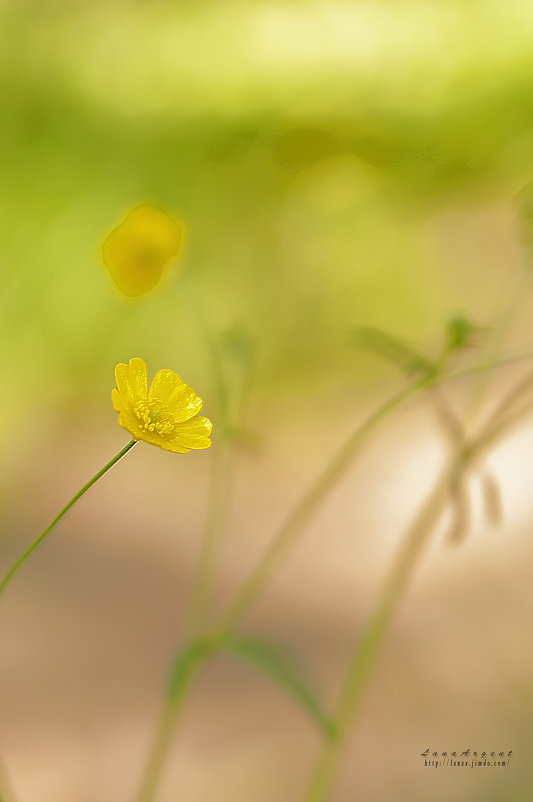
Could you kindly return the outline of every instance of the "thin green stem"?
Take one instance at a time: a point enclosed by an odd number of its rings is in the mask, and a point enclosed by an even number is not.
[[[4,591],[6,586],[13,576],[29,556],[38,546],[73,505],[112,467],[131,449],[137,441],[133,439],[125,446],[101,469],[81,488],[41,533],[23,552],[15,561],[9,569],[0,583],[0,594]]]
[[[366,685],[398,605],[420,556],[441,516],[449,499],[450,489],[456,481],[458,474],[466,470],[487,446],[492,444],[505,433],[518,419],[512,415],[502,422],[501,417],[530,385],[532,376],[528,377],[506,397],[489,423],[471,443],[462,446],[459,440],[457,453],[449,466],[442,473],[429,496],[414,521],[382,592],[374,613],[361,639],[357,644],[334,717],[337,726],[335,738],[324,745],[315,767],[303,802],[324,802],[333,782],[348,730],[353,726]]]
[[[312,514],[328,494],[349,464],[362,442],[378,423],[422,386],[423,382],[417,381],[394,395],[374,412],[354,432],[290,515],[269,546],[255,570],[245,583],[223,616],[217,629],[218,636],[223,637],[231,631],[242,617],[255,597],[259,594],[283,556]]]
[[[170,683],[145,768],[136,802],[152,802],[155,798],[165,763],[171,744],[181,706],[181,702],[192,679],[198,670],[216,649],[218,645],[205,638],[200,637],[191,641],[180,653],[174,664]],[[176,662],[178,667],[176,672]]]
[[[210,328],[204,316],[201,305],[197,301],[195,293],[191,286],[190,279],[184,279],[179,286],[180,295],[184,295],[191,311],[196,325],[204,342],[211,365],[214,385],[218,399],[218,403],[221,417],[225,422],[229,416],[229,397],[219,350]]]
[[[497,364],[497,353],[498,343],[503,340],[507,332],[518,307],[525,296],[525,290],[532,277],[531,266],[525,261],[519,268],[515,275],[513,283],[495,314],[495,319],[485,351],[485,356],[481,364],[482,370],[479,374],[476,382],[474,383],[467,412],[467,419],[474,421],[478,414],[482,398],[487,388],[491,368]]]
[[[136,802],[151,802],[155,797],[161,774],[174,732],[179,705],[177,701],[172,703],[168,700],[163,708],[156,730],[156,733],[148,759],[138,796]]]
[[[213,578],[222,538],[227,502],[231,458],[233,450],[230,434],[231,424],[229,417],[229,395],[222,380],[223,393],[219,393],[221,424],[226,431],[223,440],[213,454],[213,468],[208,506],[207,518],[197,573],[194,581],[187,625],[189,643],[193,643],[195,638],[201,637],[201,633],[204,626],[213,583]],[[182,693],[178,700],[169,698],[164,701],[162,713],[156,729],[152,748],[146,765],[138,802],[151,802],[155,797],[179,713]],[[234,414],[234,427],[237,428],[243,411],[246,395],[249,388],[249,382],[245,381],[238,396],[238,400]],[[189,669],[190,673],[189,682],[208,654],[200,660],[195,661]]]
[[[450,486],[458,472],[464,470],[478,455],[488,442],[492,443],[506,431],[502,427],[482,435],[467,448],[461,451],[444,470],[436,482],[432,491],[414,521],[387,580],[374,613],[361,639],[357,644],[340,698],[334,719],[337,725],[336,738],[325,744],[314,769],[310,784],[304,797],[304,802],[324,802],[333,782],[348,730],[353,726],[366,685],[398,605],[420,556],[448,503]]]
[[[445,469],[427,500],[413,522],[405,542],[395,562],[373,615],[357,647],[336,712],[337,734],[334,739],[326,743],[315,767],[308,790],[304,797],[305,802],[322,802],[329,791],[337,769],[346,732],[353,720],[375,660],[389,627],[394,612],[420,554],[446,506],[449,484],[453,469]]]
[[[192,595],[188,615],[187,629],[190,638],[197,634],[203,623],[208,603],[211,583],[219,547],[227,493],[228,463],[230,447],[226,436],[214,453],[206,522],[197,572],[192,588]],[[230,401],[219,350],[190,285],[184,281],[181,291],[186,293],[189,305],[193,312],[196,323],[203,339],[210,359],[214,386],[217,394],[221,426],[224,430],[228,427],[230,414]]]
[[[437,419],[441,426],[445,435],[450,441],[452,445],[456,445],[464,440],[464,433],[462,425],[455,413],[441,392],[438,386],[434,385],[429,392],[432,401],[437,415]]]
[[[219,552],[227,499],[231,445],[226,438],[214,452],[211,485],[206,525],[197,573],[193,585],[188,620],[188,632],[190,639],[199,633],[204,625],[212,584],[217,557]]]
[[[516,386],[513,390],[504,397],[492,414],[490,419],[484,428],[489,429],[509,413],[522,396],[533,388],[533,373],[528,373]]]
[[[533,348],[528,348],[521,351],[497,358],[488,367],[486,360],[451,371],[437,380],[439,384],[446,382],[453,381],[470,376],[485,372],[490,369],[494,369],[504,367],[533,358]]]
[[[528,402],[517,410],[508,414],[501,419],[494,420],[491,424],[484,428],[478,438],[479,450],[488,448],[491,445],[505,433],[530,414],[533,408],[532,402]]]

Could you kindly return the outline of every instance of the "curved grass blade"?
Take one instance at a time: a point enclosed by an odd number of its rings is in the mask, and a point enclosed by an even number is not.
[[[198,639],[190,643],[178,653],[172,664],[169,679],[167,690],[167,698],[171,704],[179,702],[189,683],[196,671],[198,667],[210,654],[212,650],[211,645],[204,639]]]
[[[307,712],[323,733],[329,738],[333,737],[335,733],[334,723],[323,709],[314,692],[301,677],[294,660],[282,647],[256,638],[242,637],[235,636],[228,639],[222,647],[225,651],[249,663],[276,683],[285,691]]]
[[[392,363],[408,375],[433,375],[435,368],[435,364],[417,349],[397,338],[374,327],[361,327],[354,332],[356,343],[385,360]]]

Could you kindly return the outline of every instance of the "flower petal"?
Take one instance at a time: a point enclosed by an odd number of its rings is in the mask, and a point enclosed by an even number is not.
[[[184,447],[177,443],[171,440],[162,441],[154,444],[157,445],[164,450],[175,453],[180,453],[184,454],[189,452],[191,449]]]
[[[179,221],[160,208],[149,204],[144,204],[134,208],[119,225],[106,238],[102,247],[102,258],[118,288],[125,294],[134,297],[145,293],[157,285],[164,268],[170,260],[178,255],[181,248],[182,238],[182,226]]]
[[[112,404],[115,411],[120,412],[121,410],[121,397],[119,391],[113,387],[111,395]]]
[[[203,449],[208,448],[211,444],[210,436],[212,429],[212,423],[207,417],[195,417],[181,423],[177,428],[176,432],[171,439],[172,443],[181,447],[189,449]]]
[[[145,440],[145,432],[140,428],[138,420],[128,405],[120,411],[118,422],[120,426],[130,433],[135,440]]]
[[[157,372],[151,384],[148,394],[149,399],[161,401],[172,413],[175,421],[180,423],[188,420],[198,413],[203,404],[202,399],[173,371],[166,368]]]
[[[146,399],[148,394],[147,381],[147,368],[143,359],[139,358],[133,358],[129,360],[129,364],[121,363],[117,364],[115,371],[115,378],[118,391],[125,402],[133,405],[140,400]]]

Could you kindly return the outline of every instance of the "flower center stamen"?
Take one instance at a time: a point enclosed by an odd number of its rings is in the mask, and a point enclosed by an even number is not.
[[[165,409],[160,402],[154,401],[149,401],[145,402],[141,401],[134,406],[134,412],[139,422],[140,428],[146,431],[154,432],[160,435],[164,436],[172,434],[175,428],[175,423],[172,413]]]

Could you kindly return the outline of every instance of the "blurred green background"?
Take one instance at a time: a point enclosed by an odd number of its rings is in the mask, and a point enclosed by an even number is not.
[[[2,335],[9,343],[4,364],[7,388],[2,394],[4,436],[14,408],[27,414],[67,392],[101,393],[115,361],[137,353],[156,366],[175,363],[176,343],[180,344],[179,370],[196,371],[199,340],[175,276],[165,289],[132,305],[118,296],[99,262],[99,247],[104,236],[136,202],[153,201],[181,216],[188,229],[187,252],[178,269],[192,286],[205,317],[221,328],[237,319],[249,322],[260,343],[265,381],[315,379],[356,372],[347,334],[353,326],[371,324],[416,337],[437,337],[443,316],[465,303],[484,315],[486,305],[472,286],[480,277],[489,282],[506,265],[484,240],[499,233],[471,228],[476,247],[457,246],[445,224],[460,204],[465,212],[504,205],[530,174],[533,153],[532,50],[533,13],[527,3],[446,2],[308,3],[217,3],[117,2],[5,2],[1,3],[3,124],[0,131],[1,191]]]
[[[0,0],[0,273],[2,512],[6,561],[123,442],[109,398],[115,362],[142,355],[152,372],[172,367],[206,399],[206,413],[217,423],[217,408],[202,326],[207,323],[216,342],[228,328],[239,324],[255,341],[256,363],[249,425],[258,441],[236,483],[246,502],[233,501],[235,544],[246,545],[262,505],[287,509],[363,409],[368,410],[397,377],[354,345],[352,333],[357,326],[376,326],[437,351],[445,320],[459,309],[485,325],[523,258],[513,197],[533,173],[533,5],[525,0],[459,0],[347,2],[167,2]],[[5,750],[14,786],[40,802],[126,801],[144,756],[176,627],[167,607],[176,589],[165,562],[174,558],[184,606],[196,555],[208,470],[198,454],[183,465],[144,451],[104,488],[71,521],[81,540],[53,545],[1,617],[9,629],[9,609],[28,640],[14,630],[5,672],[3,699],[12,702],[11,683],[19,677],[19,705],[8,705]],[[97,641],[99,629],[90,604],[92,582],[79,580],[63,595],[53,584],[79,568],[80,548],[100,589],[102,565],[119,567],[126,547],[129,561],[109,583],[99,615],[105,619],[112,603],[124,608],[121,626],[147,602],[168,612],[158,640],[143,658],[152,661],[116,710],[117,744],[88,771],[99,725],[65,757],[83,726],[69,718],[91,675],[64,695],[68,668],[56,662],[82,639],[74,613],[81,604]],[[135,301],[120,297],[100,260],[101,241],[133,205],[153,201],[183,219],[187,230],[185,253],[154,292]],[[266,739],[239,760],[243,732],[235,725],[235,753],[219,755],[212,788],[205,777],[208,749],[199,734],[183,760],[188,802],[217,800],[285,802],[296,798],[313,736],[297,734],[306,753],[292,774],[286,763],[271,790],[255,790],[255,778],[273,775],[286,747],[274,721]],[[401,700],[394,719],[378,706],[373,715],[374,750],[366,745],[365,800],[398,800],[394,788],[402,784],[407,799],[440,802],[452,793],[441,776],[423,783],[414,756],[397,763],[378,749],[379,732],[390,726],[399,739],[407,726],[426,749],[427,727],[406,724]],[[287,620],[282,589],[264,624],[323,660],[333,673],[351,628],[334,608],[331,643],[308,623],[306,594],[289,600],[300,613]],[[372,452],[367,478],[398,537],[397,509],[383,491],[393,488],[404,453],[428,453],[425,440],[413,440],[416,423],[406,420],[392,437],[397,449]],[[42,660],[33,631],[19,608],[33,616],[48,593],[52,612],[70,605],[74,618],[58,640],[49,635],[49,680],[37,680],[22,656]],[[324,547],[317,539],[302,575],[348,600],[354,579],[334,573],[362,554],[330,549],[324,580]],[[532,783],[524,766],[515,790],[506,776],[501,796],[492,796],[487,772],[476,786],[460,780],[452,795],[457,800],[530,800]],[[112,630],[98,654],[111,673],[127,674],[138,646],[133,630],[128,651],[114,654]],[[273,523],[249,545],[239,569],[228,557],[224,582],[233,589],[268,539]],[[512,321],[507,345],[527,346],[531,303],[526,299]],[[140,599],[134,592],[147,554],[146,530],[162,539]],[[337,522],[346,539],[357,524],[349,497],[337,501]],[[409,473],[409,504],[421,486],[430,462]],[[106,779],[96,794],[74,778],[93,772]],[[334,802],[356,802],[356,780],[349,779]],[[371,603],[374,586],[361,578],[360,611]],[[533,607],[525,576],[523,590],[522,624]],[[102,715],[117,702],[109,689],[99,694]],[[134,723],[120,717],[146,692]],[[90,539],[93,528],[113,529],[115,539]],[[501,713],[515,737],[521,714]],[[531,692],[512,686],[520,703],[531,708]],[[488,641],[486,660],[505,628],[504,621]],[[298,733],[298,724],[280,714],[280,727]],[[214,674],[209,699],[216,708],[220,690]],[[453,707],[458,696],[452,683],[442,694]],[[531,669],[531,650],[511,652]],[[370,508],[360,519],[373,527],[379,513]],[[413,626],[414,653],[427,637]],[[391,553],[378,551],[376,578]],[[205,727],[213,726],[211,706],[203,705]],[[42,734],[23,740],[40,719]],[[53,745],[39,763],[47,732]],[[44,691],[55,704],[40,712]],[[390,787],[380,779],[391,761]],[[139,518],[134,503],[141,498],[146,508]],[[266,704],[257,685],[254,703]],[[47,564],[50,587],[40,576]],[[496,545],[491,569],[500,564]],[[481,733],[490,714],[479,718]]]

